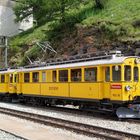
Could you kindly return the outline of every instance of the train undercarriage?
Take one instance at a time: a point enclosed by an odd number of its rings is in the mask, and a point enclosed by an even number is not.
[[[33,96],[18,94],[20,95],[14,94],[10,94],[6,93],[8,94],[0,94],[0,99],[1,101],[17,103],[28,104],[36,105],[41,106],[53,106],[60,105],[64,106],[66,105],[79,106],[77,107],[81,110],[90,111],[90,112],[94,111],[102,113],[104,113],[112,115],[112,114],[117,115],[118,118],[120,119],[131,118],[135,118],[139,119],[140,117],[140,97],[136,100],[132,102],[112,102],[109,100],[103,99],[105,100],[90,100],[69,98],[51,97],[37,96]]]

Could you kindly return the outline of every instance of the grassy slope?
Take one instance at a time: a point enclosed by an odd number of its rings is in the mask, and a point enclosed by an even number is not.
[[[67,12],[67,28],[69,26],[68,25],[75,26],[77,23],[83,26],[89,26],[89,27],[94,25],[101,29],[102,30],[110,37],[116,37],[120,39],[130,40],[140,40],[140,27],[135,27],[134,28],[133,23],[139,20],[140,22],[140,1],[138,0],[108,0],[103,10],[98,10],[95,8],[93,8],[93,0],[89,0],[92,2],[87,4],[81,5],[75,9],[73,9]],[[60,34],[60,30],[59,30],[55,32],[53,31],[55,30],[63,28],[63,26],[58,22],[53,21],[51,22],[36,28],[32,29],[13,38],[10,43],[11,47],[11,51],[15,54],[20,52],[18,51],[22,51],[24,47],[34,43],[35,41],[42,40],[50,40],[50,33],[51,35],[51,39],[59,34]],[[35,51],[33,48],[28,48],[26,49],[27,53]]]
[[[116,30],[121,27],[125,29],[127,32],[126,36],[130,36],[128,35],[134,36],[134,38],[136,38],[140,39],[140,28],[135,28],[131,25],[136,21],[139,20],[140,22],[140,1],[138,0],[116,0],[118,1],[113,0],[109,0],[107,4],[106,3],[106,8],[103,10],[102,11],[90,12],[88,17],[84,20],[82,22],[83,25],[91,26],[89,25],[99,22],[107,21],[105,22],[111,22],[115,24],[116,24],[116,28]],[[107,26],[111,26],[110,24]],[[115,28],[115,25],[114,27],[111,28]],[[114,31],[115,29],[114,30],[112,29]]]

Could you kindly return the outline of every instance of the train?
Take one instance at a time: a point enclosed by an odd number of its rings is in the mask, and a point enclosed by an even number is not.
[[[58,62],[51,62],[43,65],[37,66],[32,66],[22,67],[14,69],[11,68],[0,70],[0,99],[1,101],[5,99],[14,100],[16,99],[22,102],[35,102],[39,104],[48,105],[68,105],[79,106],[80,109],[85,109],[115,112],[119,118],[140,118],[140,57],[136,56],[123,56],[120,51],[113,51],[106,55],[83,58],[71,60],[67,60]]]

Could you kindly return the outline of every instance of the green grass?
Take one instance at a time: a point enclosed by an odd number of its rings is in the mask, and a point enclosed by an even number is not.
[[[103,10],[97,10],[96,12],[96,8],[92,13],[92,11],[89,13],[88,18],[81,22],[84,24],[90,25],[95,22],[104,20],[116,22],[122,22],[126,23],[128,22],[132,22],[133,20],[140,19],[140,1],[138,0],[116,0],[118,1],[112,0],[108,0],[108,2]]]
[[[88,13],[87,18],[82,21],[81,24],[85,26],[90,26],[94,24],[97,25],[98,22],[99,26],[99,27],[104,28],[103,25],[103,23],[105,27],[106,25],[106,30],[113,35],[113,33],[121,36],[122,36],[122,33],[118,33],[116,32],[121,32],[120,29],[121,27],[125,31],[124,36],[135,36],[139,31],[140,33],[140,26],[139,28],[135,28],[133,27],[133,23],[138,20],[140,20],[140,1],[138,0],[116,0],[118,1],[112,0],[108,0],[104,9],[102,10],[95,10]],[[111,32],[112,30],[112,34]],[[113,24],[110,24],[111,23]]]

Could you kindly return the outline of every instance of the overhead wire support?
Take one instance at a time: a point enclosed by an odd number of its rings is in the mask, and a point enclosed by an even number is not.
[[[58,53],[52,48],[54,47],[51,47],[50,43],[47,41],[43,42],[34,42],[36,43],[33,45],[38,45],[35,47],[40,47],[41,49],[44,53],[45,54],[47,50],[48,50],[56,54]],[[40,61],[36,61],[32,62],[32,60],[28,57],[30,56],[26,56],[28,60],[30,63],[30,65],[43,64],[44,65],[47,63],[45,62],[41,62],[41,60],[39,57],[38,60]],[[43,57],[42,58],[45,56],[43,54]]]
[[[44,52],[44,53],[48,50],[46,49],[50,50],[50,51],[55,53],[56,54],[58,53],[53,49],[48,41],[44,42],[36,42],[36,45],[40,47]]]

